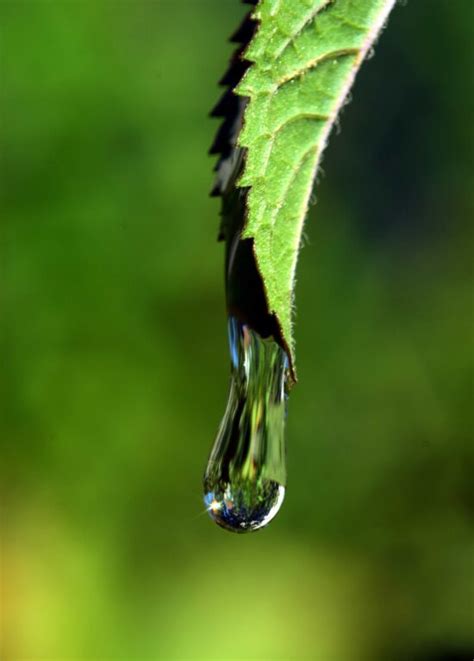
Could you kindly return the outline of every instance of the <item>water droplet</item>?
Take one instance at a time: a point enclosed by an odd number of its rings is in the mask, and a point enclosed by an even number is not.
[[[231,382],[228,403],[215,443],[210,455],[204,479],[204,500],[208,513],[220,526],[235,532],[246,532],[256,530],[268,524],[278,512],[284,499],[286,478],[284,431],[286,411],[286,386],[288,375],[288,358],[284,350],[272,337],[265,339],[248,326],[230,316],[228,325],[231,357]]]

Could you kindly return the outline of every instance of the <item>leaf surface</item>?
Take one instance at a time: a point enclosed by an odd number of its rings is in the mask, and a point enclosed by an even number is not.
[[[294,361],[294,345],[292,329],[292,308],[295,272],[303,225],[316,172],[331,129],[350,89],[360,65],[372,46],[396,0],[262,0],[252,14],[260,26],[243,55],[251,64],[235,90],[236,94],[248,98],[238,144],[246,150],[245,166],[237,186],[248,188],[246,221],[242,236],[253,239],[255,256],[264,284],[269,310],[276,315],[284,341]]]

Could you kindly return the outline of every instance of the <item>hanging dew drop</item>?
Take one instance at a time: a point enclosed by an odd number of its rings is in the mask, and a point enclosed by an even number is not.
[[[294,379],[278,319],[269,309],[263,281],[256,263],[253,240],[242,236],[248,209],[247,189],[237,184],[245,163],[245,150],[236,143],[242,127],[244,111],[248,101],[232,93],[236,78],[242,75],[248,64],[241,57],[258,24],[249,13],[242,43],[237,50],[226,76],[229,84],[214,114],[225,117],[210,151],[220,155],[216,170],[216,179],[212,194],[222,197],[219,239],[225,241],[225,287],[231,362],[231,379],[227,407],[208,461],[204,477],[204,500],[207,512],[216,523],[227,530],[240,533],[254,531],[266,526],[275,516],[281,507],[285,494],[286,475],[284,430],[286,411],[287,387]]]
[[[225,269],[226,296],[231,367],[231,380],[227,407],[209,458],[204,478],[204,500],[207,512],[216,523],[227,530],[240,533],[254,531],[266,526],[275,516],[281,507],[285,494],[286,475],[284,430],[286,413],[287,391],[290,379],[290,365],[275,317],[269,312],[262,280],[256,264],[252,241],[241,237],[242,222],[245,217],[246,194],[239,189],[231,188],[223,196],[223,227],[226,240]]]
[[[241,533],[257,530],[268,524],[278,512],[284,500],[286,477],[284,427],[286,412],[286,387],[288,376],[288,357],[283,348],[271,337],[264,339],[249,326],[231,316],[228,323],[231,360],[231,380],[228,404],[213,448],[210,455],[204,479],[204,500],[207,511],[217,524],[228,530]]]

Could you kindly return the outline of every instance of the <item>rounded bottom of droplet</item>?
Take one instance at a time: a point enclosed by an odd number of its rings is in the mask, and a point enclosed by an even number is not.
[[[212,519],[220,526],[232,532],[243,533],[255,531],[264,527],[274,518],[280,509],[285,495],[285,487],[273,480],[267,480],[257,485],[251,482],[243,482],[235,487],[229,483],[220,483],[212,488],[205,489],[204,501],[207,511]]]

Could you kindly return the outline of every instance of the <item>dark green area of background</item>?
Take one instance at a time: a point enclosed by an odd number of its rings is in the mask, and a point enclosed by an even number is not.
[[[4,659],[143,659],[147,658],[356,660],[433,658],[430,653],[472,647],[473,566],[472,501],[472,235],[473,182],[468,163],[473,147],[470,49],[474,36],[471,0],[413,0],[397,6],[372,60],[365,64],[341,120],[342,132],[332,137],[309,218],[298,273],[296,329],[299,382],[290,399],[288,423],[289,483],[283,511],[267,530],[243,538],[215,528],[203,511],[200,478],[225,404],[228,367],[222,276],[223,247],[216,243],[219,203],[209,198],[212,162],[205,154],[217,125],[205,117],[218,95],[216,84],[232,51],[226,41],[244,11],[237,1],[2,0],[0,81],[2,174],[0,375],[2,467],[2,631]]]

